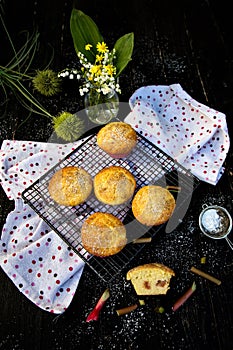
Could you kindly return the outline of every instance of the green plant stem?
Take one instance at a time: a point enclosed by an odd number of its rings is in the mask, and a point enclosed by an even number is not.
[[[2,24],[4,30],[7,36],[11,48],[13,52],[13,56],[8,63],[4,66],[0,66],[0,87],[2,88],[5,98],[4,105],[8,99],[7,87],[13,92],[23,107],[29,110],[30,114],[34,113],[48,117],[53,119],[53,116],[43,108],[43,107],[31,93],[27,89],[22,83],[23,80],[32,80],[31,76],[27,74],[35,57],[38,47],[38,42],[39,34],[37,30],[36,30],[30,35],[27,30],[22,33],[26,34],[24,43],[17,52],[13,42],[5,24],[4,19],[0,12],[0,20]],[[53,52],[51,60],[49,63],[51,62],[54,56],[54,52]],[[28,101],[30,105],[26,102]]]
[[[32,50],[32,54],[30,59],[25,69],[24,68],[24,73],[26,73],[31,65],[32,62],[35,56],[36,51],[38,46],[37,44],[38,42],[39,34],[37,31],[34,33],[29,37],[29,35],[27,31],[25,31],[27,35],[26,36],[26,40],[24,44],[20,49],[18,52],[16,50],[14,46],[13,42],[4,22],[3,18],[0,13],[0,19],[2,23],[2,25],[4,29],[14,54],[13,58],[10,60],[6,66],[6,68],[9,67],[12,69],[16,67],[17,67],[20,72],[21,68],[21,62],[23,67],[24,64],[25,66],[25,62],[30,56]]]
[[[28,74],[23,73],[13,70],[10,68],[4,67],[0,65],[0,77],[3,76],[7,76],[13,78],[17,80],[21,78],[26,78],[31,79],[31,76],[27,75]]]
[[[19,81],[17,85],[15,82],[6,77],[6,79],[8,79],[8,82],[14,86],[23,96],[39,110],[43,112],[43,115],[48,116],[46,117],[52,118],[52,115],[45,110],[39,103],[30,93]]]
[[[34,111],[30,111],[26,119],[21,122],[18,126],[17,129],[19,129],[22,125],[26,123],[31,116],[31,115],[33,112]]]
[[[5,23],[1,14],[0,13],[0,18],[4,29],[6,33],[11,46],[14,53],[17,58],[17,53],[15,49],[12,41],[8,31],[5,25]]]
[[[20,49],[7,64],[6,67],[10,67],[12,69],[16,67],[17,67],[20,72],[21,69],[21,62],[23,67],[30,56],[30,59],[23,72],[27,72],[30,67],[35,55],[38,45],[37,45],[39,34],[33,34],[29,39],[27,34],[27,39],[25,43]]]

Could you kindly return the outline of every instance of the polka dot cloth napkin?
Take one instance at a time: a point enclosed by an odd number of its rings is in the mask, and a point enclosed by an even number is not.
[[[0,246],[0,264],[5,273],[9,276],[16,286],[25,296],[42,309],[58,314],[64,312],[72,300],[79,282],[84,267],[84,263],[61,239],[55,232],[51,230],[48,226],[21,198],[22,191],[26,188],[60,160],[78,146],[81,141],[71,144],[66,144],[62,145],[56,144],[27,142],[23,141],[6,141],[3,142],[0,153],[0,169],[1,167],[0,180],[3,188],[9,199],[15,201],[15,208],[8,216],[2,231]]]
[[[224,170],[222,166],[227,154],[230,143],[225,115],[196,101],[185,92],[179,84],[174,84],[169,86],[147,86],[140,88],[131,96],[130,101],[131,111],[125,119],[125,121],[133,126],[136,130],[177,161],[188,169],[197,177],[201,180],[216,185]]]

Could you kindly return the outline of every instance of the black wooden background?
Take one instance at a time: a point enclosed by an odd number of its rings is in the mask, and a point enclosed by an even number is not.
[[[184,221],[170,234],[160,233],[152,243],[148,245],[130,266],[160,259],[176,270],[177,276],[169,296],[159,299],[165,307],[165,313],[159,314],[153,311],[158,301],[156,297],[147,298],[146,305],[125,316],[117,317],[115,309],[135,303],[135,295],[124,276],[111,288],[111,298],[103,309],[99,322],[86,323],[85,318],[105,288],[97,276],[86,266],[73,301],[67,311],[58,318],[39,309],[21,294],[1,269],[0,272],[0,349],[55,349],[85,349],[102,350],[115,349],[119,350],[134,349],[210,349],[233,350],[233,254],[225,240],[213,241],[200,235],[198,227],[198,216],[203,203],[224,205],[232,214],[232,150],[226,160],[226,171],[216,187],[202,183],[193,195],[192,202]],[[133,31],[135,35],[135,46],[132,60],[119,79],[122,89],[120,100],[126,103],[134,91],[141,86],[152,84],[166,85],[178,83],[195,99],[226,114],[230,136],[232,134],[233,92],[233,45],[232,14],[230,2],[205,0],[161,1],[148,0],[142,1],[97,0],[63,1],[59,0],[41,1],[30,1],[0,0],[6,25],[17,47],[21,44],[19,32],[26,29],[31,31],[36,25],[40,33],[40,48],[34,64],[35,69],[43,68],[49,60],[53,47],[54,57],[50,67],[57,71],[77,64],[69,28],[69,20],[72,7],[75,6],[89,15],[94,19],[107,42],[111,45],[123,34]],[[7,139],[47,141],[52,133],[51,120],[34,114],[26,121],[27,112],[18,103],[12,94],[5,113],[5,106],[0,103],[0,141]],[[78,87],[75,82],[65,81],[64,92],[57,97],[48,100],[38,97],[52,115],[67,109],[74,113],[84,105],[78,93]],[[223,280],[220,287],[208,281],[193,275],[188,271],[191,265],[196,265],[200,268],[200,257],[207,255],[205,270]],[[182,292],[189,287],[194,279],[198,286],[194,296],[175,313],[171,312],[171,305]],[[4,65],[10,58],[10,50],[8,41],[1,27],[0,46],[0,64]],[[14,207],[1,188],[0,207],[0,219],[3,226],[7,215]]]

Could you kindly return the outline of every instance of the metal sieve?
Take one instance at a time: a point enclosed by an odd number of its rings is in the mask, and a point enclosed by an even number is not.
[[[233,250],[233,244],[227,236],[228,236],[232,229],[232,220],[231,216],[228,211],[224,208],[220,206],[215,205],[209,206],[205,204],[202,207],[203,209],[199,216],[199,226],[202,232],[207,236],[213,239],[220,239],[225,238],[231,249]]]

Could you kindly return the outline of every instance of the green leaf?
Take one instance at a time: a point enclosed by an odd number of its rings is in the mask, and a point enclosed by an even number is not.
[[[76,9],[72,9],[70,21],[70,28],[76,53],[82,52],[90,62],[95,62],[96,47],[96,43],[104,41],[102,36],[99,31],[98,27],[92,19],[81,11]],[[92,45],[92,52],[85,50],[86,43]]]
[[[118,77],[120,74],[127,65],[132,58],[131,57],[133,52],[134,42],[134,33],[128,33],[119,38],[116,42],[114,46],[114,47],[116,51],[116,64],[115,62]]]

